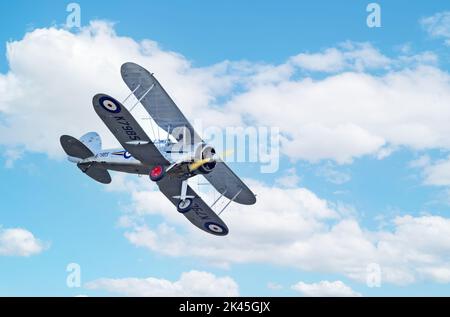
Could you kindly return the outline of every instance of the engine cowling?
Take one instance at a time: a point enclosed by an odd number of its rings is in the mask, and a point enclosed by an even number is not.
[[[199,167],[197,171],[202,174],[207,174],[211,172],[214,168],[216,165],[215,157],[216,153],[215,149],[210,145],[202,143],[200,143],[197,147],[195,153],[195,159],[198,160],[210,159],[210,161],[203,164]]]

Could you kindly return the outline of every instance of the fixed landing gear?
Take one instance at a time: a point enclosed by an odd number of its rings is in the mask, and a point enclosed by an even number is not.
[[[181,191],[180,195],[173,196],[171,197],[179,199],[177,206],[178,212],[183,213],[190,211],[193,203],[195,196],[191,195],[187,195],[188,183],[186,178],[181,184]],[[165,176],[166,172],[164,166],[158,165],[151,169],[149,176],[152,181],[157,182],[161,180]]]
[[[195,196],[189,195],[187,195],[188,183],[187,179],[186,179],[182,181],[181,188],[181,193],[178,197],[178,195],[172,197],[180,199],[177,205],[177,209],[179,213],[184,213],[188,212],[191,208],[193,203],[193,198],[195,198]]]
[[[191,198],[187,198],[184,200],[180,200],[177,206],[177,211],[181,213],[185,213],[189,211],[191,208],[192,204],[192,200]]]

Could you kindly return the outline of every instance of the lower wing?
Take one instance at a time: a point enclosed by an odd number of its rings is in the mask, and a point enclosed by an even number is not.
[[[194,196],[193,200],[192,207],[188,212],[184,213],[185,217],[193,224],[199,228],[211,234],[222,236],[227,235],[229,231],[227,226],[220,218],[195,192],[190,186],[188,186],[187,195]],[[158,185],[161,192],[176,206],[179,201],[179,199],[172,197],[179,195],[182,182],[182,179],[175,177],[170,177],[168,176],[157,182]]]
[[[256,197],[254,194],[236,174],[222,161],[216,163],[216,165],[210,173],[203,175],[219,193],[223,194],[227,198],[241,204],[251,205],[256,203]]]

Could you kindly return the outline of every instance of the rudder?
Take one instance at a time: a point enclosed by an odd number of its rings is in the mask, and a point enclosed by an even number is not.
[[[96,154],[101,151],[102,147],[102,143],[101,138],[98,133],[94,132],[89,132],[85,134],[79,139],[87,148],[88,148],[95,154]]]

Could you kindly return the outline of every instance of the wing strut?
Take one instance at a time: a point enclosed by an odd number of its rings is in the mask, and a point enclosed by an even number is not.
[[[156,84],[152,84],[152,85],[138,100],[133,106],[130,110],[130,112],[143,100],[148,93],[152,90],[155,85]],[[133,93],[135,92],[140,85],[135,89],[134,89]]]
[[[195,196],[193,195],[187,195],[188,186],[188,182],[186,178],[185,180],[182,181],[181,188],[181,194],[179,195],[175,195],[171,197],[178,199],[185,201],[187,197],[188,198],[195,198]]]
[[[229,201],[222,209],[218,214],[219,215],[228,207],[230,203],[234,201],[241,192],[242,192],[243,188],[241,188]],[[222,195],[221,198],[223,195],[222,193]]]
[[[226,192],[227,191],[225,188],[224,192],[222,192],[220,196],[216,199],[210,207],[212,208],[223,196]]]
[[[153,127],[152,120],[154,120],[150,117],[146,118],[141,118],[144,120],[149,120],[150,122],[150,124],[153,136],[153,139],[156,140],[156,135]]]
[[[140,86],[140,84],[122,101],[122,104],[126,104],[124,103],[129,99],[127,98],[131,97]]]

